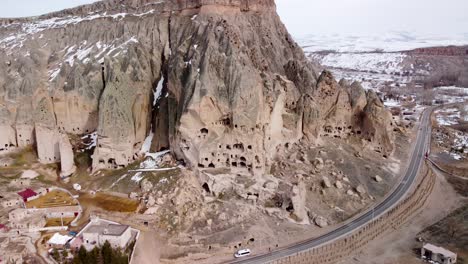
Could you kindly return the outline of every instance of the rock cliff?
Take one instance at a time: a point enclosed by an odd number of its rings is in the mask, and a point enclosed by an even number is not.
[[[370,146],[385,155],[390,155],[393,149],[391,116],[374,93],[365,91],[357,84],[337,83],[329,72],[323,72],[320,76],[291,37],[277,15],[274,0],[179,0],[175,1],[135,0],[107,0],[34,18],[0,20],[0,153],[35,143],[41,163],[62,162],[64,174],[73,173],[74,167],[68,141],[60,135],[82,135],[97,132],[97,143],[93,156],[93,170],[122,168],[138,159],[145,139],[152,134],[151,151],[170,149],[193,168],[229,168],[233,171],[263,172],[269,167],[279,145],[296,142],[304,137],[312,142],[329,136],[345,138],[351,136],[358,136],[367,141]]]

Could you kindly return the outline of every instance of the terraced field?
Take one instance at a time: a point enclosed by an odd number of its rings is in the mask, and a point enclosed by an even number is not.
[[[34,200],[27,202],[26,205],[27,208],[47,208],[56,207],[73,206],[78,205],[78,202],[66,192],[58,190],[54,190],[52,191],[51,191],[45,195],[38,198]]]

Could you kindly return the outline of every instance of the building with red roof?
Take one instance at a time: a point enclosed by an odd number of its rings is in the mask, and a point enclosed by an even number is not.
[[[25,191],[18,192],[18,196],[19,194],[23,199],[24,202],[27,202],[29,198],[37,196],[37,193],[33,191],[34,190],[27,188],[29,189],[23,190]]]

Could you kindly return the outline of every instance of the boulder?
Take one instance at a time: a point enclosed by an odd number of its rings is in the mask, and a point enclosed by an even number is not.
[[[338,189],[343,189],[343,183],[342,185],[341,181],[336,181],[335,183],[335,187]]]
[[[316,218],[315,216],[314,222],[318,227],[322,228],[328,226],[328,220],[325,218],[321,216],[317,216]]]
[[[374,178],[375,181],[379,183],[383,181],[383,179],[378,175],[377,174]]]
[[[315,158],[313,162],[314,165],[323,164],[324,164],[324,162],[322,158]]]
[[[302,224],[306,224],[306,225],[310,224],[306,207],[306,198],[307,192],[305,184],[301,182],[297,185],[293,186],[292,192],[293,194],[291,198],[291,201],[293,205],[294,209],[294,213],[297,217],[299,221],[298,222]]]
[[[221,213],[218,217],[218,218],[221,222],[224,221],[228,220],[228,218],[226,214],[227,213],[222,212],[224,213]]]
[[[323,187],[328,188],[332,187],[332,185],[328,177],[324,176],[323,175],[322,180]]]
[[[153,189],[153,185],[149,180],[145,179],[143,179],[140,183],[140,188],[143,193],[147,193],[151,191]]]
[[[159,208],[159,206],[151,206],[153,207],[149,207],[144,213],[146,215],[154,215],[158,212]]]
[[[146,201],[146,206],[150,207],[155,205],[156,204],[156,200],[153,195],[149,195],[148,198],[147,203]]]
[[[366,190],[363,185],[359,185],[356,187],[356,191],[360,194],[365,194],[366,192]]]

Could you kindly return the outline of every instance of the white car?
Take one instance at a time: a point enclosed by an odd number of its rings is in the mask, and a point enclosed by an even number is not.
[[[237,251],[234,255],[235,258],[239,258],[249,256],[251,253],[250,249],[244,249]]]

